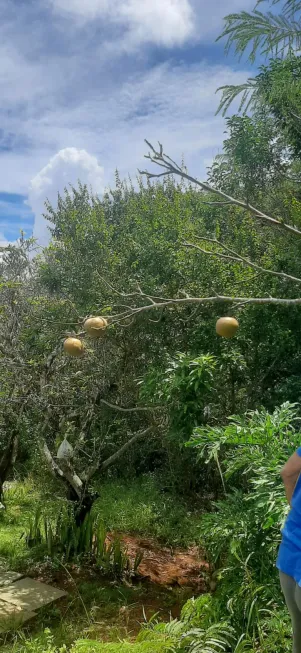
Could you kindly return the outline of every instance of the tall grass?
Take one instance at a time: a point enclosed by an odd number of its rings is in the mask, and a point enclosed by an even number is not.
[[[120,479],[107,481],[98,486],[100,497],[94,504],[93,513],[100,515],[109,530],[139,534],[159,539],[162,543],[166,543],[175,546],[188,546],[199,541],[200,510],[196,510],[195,501],[189,504],[172,491],[163,491],[164,480],[150,474],[136,478],[124,480]]]
[[[104,524],[95,514],[88,513],[80,525],[76,524],[73,511],[70,507],[61,507],[56,517],[43,514],[41,505],[30,518],[27,530],[23,534],[28,548],[38,547],[40,551],[45,551],[50,558],[61,557],[66,564],[75,559],[92,563],[104,573],[119,577],[135,575],[142,560],[142,553],[138,551],[132,563],[119,537],[114,536],[108,539],[108,534]]]

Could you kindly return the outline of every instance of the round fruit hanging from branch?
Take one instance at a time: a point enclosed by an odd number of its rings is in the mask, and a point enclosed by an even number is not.
[[[68,337],[64,342],[64,343],[63,347],[66,354],[73,357],[79,357],[83,356],[84,352],[84,346],[81,340],[77,338],[72,337]]]
[[[239,323],[235,318],[231,317],[224,317],[217,320],[216,325],[216,331],[218,335],[225,338],[230,339],[234,337],[239,327]]]
[[[99,338],[103,335],[106,328],[107,328],[108,324],[107,320],[102,317],[99,316],[95,317],[91,317],[87,319],[84,323],[84,329],[88,335],[92,338]]]

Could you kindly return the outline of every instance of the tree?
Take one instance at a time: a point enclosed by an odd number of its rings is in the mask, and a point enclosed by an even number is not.
[[[170,468],[174,477],[182,463],[181,447],[188,429],[184,415],[175,421],[179,401],[188,405],[192,423],[205,411],[211,420],[222,420],[231,412],[257,406],[262,397],[272,402],[273,387],[291,374],[292,362],[297,370],[301,355],[298,337],[300,325],[299,309],[300,299],[294,292],[300,282],[300,206],[294,195],[296,184],[290,177],[292,163],[283,161],[281,141],[270,122],[267,134],[257,119],[234,118],[229,124],[231,137],[226,142],[224,168],[212,167],[209,182],[199,182],[165,155],[161,147],[158,152],[151,146],[150,161],[159,164],[161,172],[150,173],[146,186],[140,181],[138,191],[117,181],[117,187],[101,201],[91,196],[85,187],[68,191],[60,197],[57,210],[48,205],[48,214],[53,226],[53,241],[40,260],[31,266],[31,275],[24,275],[17,335],[9,355],[6,347],[3,363],[9,370],[10,356],[21,361],[14,369],[18,401],[23,402],[24,438],[43,471],[46,464],[76,506],[78,519],[82,519],[94,499],[92,477],[102,475],[111,465],[120,472],[120,462],[124,456],[128,473],[152,468],[153,461]],[[95,342],[85,338],[86,356],[79,360],[67,359],[62,352],[63,339],[69,334],[84,338],[83,321],[90,314],[105,315],[110,323],[104,338]],[[245,324],[238,338],[231,346],[214,336],[214,323],[223,304],[227,304]],[[183,355],[183,365],[178,363],[171,394],[146,393],[146,366],[151,366],[158,377],[163,378],[170,361],[179,361],[178,351]],[[217,357],[220,375],[215,378],[212,393],[195,388],[190,376],[208,353]],[[63,441],[70,443],[64,448],[69,452],[65,459],[57,454]],[[181,401],[176,391],[179,378],[181,385]],[[163,181],[151,182],[159,174]],[[287,209],[284,221],[282,210],[286,203]],[[275,192],[281,190],[281,203]]]
[[[24,279],[28,280],[31,272],[30,252],[33,246],[33,240],[26,241],[22,234],[17,246],[2,247],[0,257],[0,331],[1,335],[0,350],[0,375],[1,383],[0,400],[1,404],[0,421],[0,501],[3,502],[3,486],[16,460],[20,436],[23,426],[25,405],[29,399],[28,386],[23,383],[22,374],[26,366],[27,381],[30,377],[30,368],[25,363],[23,358],[22,349],[18,342],[23,320],[26,319],[28,294],[30,290],[30,281],[25,291]]]
[[[25,455],[25,451],[36,457],[40,466],[47,466],[51,473],[65,488],[67,497],[74,503],[77,521],[81,521],[91,506],[95,497],[90,485],[93,474],[109,469],[136,442],[154,431],[153,409],[138,407],[126,407],[110,402],[110,374],[105,378],[101,377],[102,360],[114,347],[111,342],[102,347],[102,356],[97,361],[97,343],[90,345],[90,353],[82,367],[62,355],[65,326],[82,324],[71,301],[43,294],[37,274],[37,263],[32,262],[30,255],[32,241],[27,242],[22,238],[18,245],[4,248],[1,263],[0,369],[1,387],[0,422],[0,499],[3,494],[3,485],[16,461],[17,453]],[[101,436],[114,427],[114,421],[125,433],[111,443],[107,454]],[[95,440],[95,423],[100,410],[102,410],[102,434]],[[58,448],[63,439],[67,443],[69,438],[67,455],[59,455]],[[120,356],[115,358],[116,365],[120,360]],[[131,430],[131,426],[136,427],[135,433]]]
[[[301,3],[296,0],[288,0],[283,4],[282,13],[274,14],[270,11],[264,14],[256,9],[251,13],[244,11],[226,16],[224,30],[217,40],[226,38],[226,54],[234,45],[235,53],[240,57],[249,50],[249,59],[254,62],[258,51],[263,55],[272,57],[268,66],[261,66],[259,75],[240,85],[226,85],[217,90],[223,92],[218,109],[224,116],[236,97],[241,96],[239,111],[257,108],[264,103],[268,106],[280,125],[285,128],[286,133],[291,132],[287,128],[287,120],[292,131],[299,131],[300,127],[298,119],[299,114],[295,107],[299,104],[298,99],[299,57],[294,53],[300,50],[301,36],[300,15]],[[278,4],[279,0],[270,0],[270,4],[274,5]],[[263,1],[259,0],[257,6]]]
[[[224,147],[226,152],[224,173],[211,169],[212,183],[206,185],[206,193],[197,192],[190,181],[177,185],[169,174],[165,182],[149,183],[144,187],[140,183],[138,191],[121,184],[101,201],[74,193],[60,198],[59,208],[48,213],[57,235],[42,265],[42,280],[50,292],[69,298],[81,313],[107,314],[110,325],[108,336],[117,346],[105,371],[106,377],[118,370],[113,382],[129,397],[122,405],[132,405],[139,401],[135,379],[143,386],[146,361],[159,374],[167,369],[170,359],[175,361],[177,352],[187,353],[193,360],[209,352],[217,356],[221,365],[220,386],[215,388],[219,401],[220,412],[212,411],[212,418],[221,419],[231,411],[252,408],[265,399],[273,405],[273,392],[300,362],[298,304],[288,314],[286,304],[266,302],[270,293],[294,299],[292,277],[299,278],[300,243],[291,237],[300,222],[298,203],[292,211],[292,196],[297,186],[290,178],[292,164],[283,160],[284,149],[270,120],[267,132],[261,116],[259,120],[234,118],[230,126],[230,136]],[[242,288],[243,295],[233,309],[243,324],[238,340],[229,345],[216,337],[214,326],[221,309],[221,295],[228,297],[229,306],[237,288]],[[261,214],[268,217],[272,210],[286,216],[287,229],[282,226],[283,219],[276,221],[277,230],[270,230],[270,222],[253,217],[246,194],[261,203]],[[215,201],[213,182],[220,193],[240,192],[240,203]],[[159,402],[165,433],[171,426],[165,401]],[[115,367],[115,356],[120,346],[126,351],[126,362]],[[260,303],[244,305],[248,294],[257,293]],[[161,462],[165,460],[168,448],[163,438],[160,444]],[[289,247],[283,247],[283,237],[287,230]],[[217,248],[217,240],[233,253]],[[140,448],[140,462],[145,449],[143,444]],[[283,272],[288,265],[290,274]],[[178,443],[182,439],[178,430]]]
[[[141,171],[141,175],[146,175],[148,179],[164,177],[171,175],[177,176],[200,188],[210,204],[217,204],[210,199],[210,195],[214,195],[219,198],[217,203],[219,207],[231,205],[252,216],[254,220],[265,228],[270,227],[294,239],[299,245],[301,236],[301,231],[298,226],[284,221],[280,218],[269,215],[264,211],[252,205],[248,202],[231,196],[222,190],[214,187],[206,182],[201,182],[191,176],[186,172],[165,153],[160,143],[158,151],[146,140],[151,152],[145,157],[164,170],[162,172]],[[195,297],[187,296],[179,298],[160,298],[148,295],[139,289],[136,293],[122,294],[123,297],[141,298],[142,305],[125,307],[123,311],[112,316],[111,321],[115,323],[123,322],[134,316],[150,311],[158,310],[170,306],[184,306],[192,304],[200,304],[204,305],[218,303],[252,305],[272,305],[297,306],[301,304],[301,297],[295,297],[261,297],[216,295],[205,297]],[[199,244],[183,241],[183,247],[196,249],[204,254],[235,262],[259,272],[297,285],[301,283],[301,279],[287,272],[262,267],[262,266],[237,252],[232,250],[216,238],[211,239],[200,237],[200,241],[209,243],[213,248],[205,251]]]

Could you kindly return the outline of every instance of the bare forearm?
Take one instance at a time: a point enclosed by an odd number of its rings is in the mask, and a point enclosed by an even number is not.
[[[285,488],[285,492],[288,503],[291,505],[291,502],[294,491],[299,475],[299,472],[298,474],[287,476],[283,476],[283,481]]]

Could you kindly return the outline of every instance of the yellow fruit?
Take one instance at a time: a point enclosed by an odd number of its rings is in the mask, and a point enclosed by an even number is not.
[[[73,337],[68,337],[64,342],[64,351],[69,355],[75,357],[79,357],[83,355],[84,351],[84,346],[82,342],[78,339]]]
[[[94,338],[98,338],[102,336],[104,332],[108,325],[108,323],[106,319],[98,316],[99,317],[92,317],[87,319],[84,324],[84,328],[90,337]]]
[[[218,335],[229,339],[230,338],[234,337],[239,327],[239,324],[235,318],[229,317],[223,317],[218,320],[216,324],[216,331]]]

